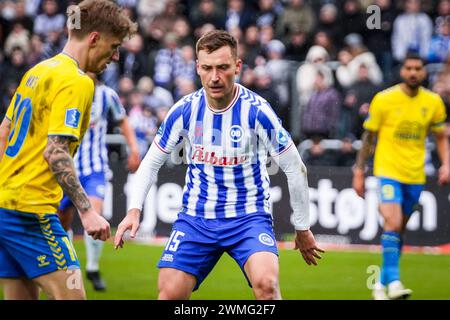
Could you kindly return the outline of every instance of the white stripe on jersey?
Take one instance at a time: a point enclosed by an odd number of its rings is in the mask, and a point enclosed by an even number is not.
[[[231,104],[221,112],[209,108],[203,89],[183,98],[172,107],[160,128],[154,142],[165,152],[170,153],[182,135],[184,137],[188,166],[183,196],[183,208],[182,212],[194,216],[200,216],[209,219],[233,217],[256,213],[271,214],[269,199],[269,179],[266,167],[267,153],[278,154],[287,148],[292,142],[289,135],[282,127],[278,118],[268,103],[262,98],[240,85],[237,85],[236,95]]]
[[[110,111],[115,121],[121,121],[126,115],[125,110],[121,104],[118,96],[114,90],[104,85],[97,85],[95,89],[94,98],[92,105],[91,112],[90,125],[80,145],[77,153],[74,158],[75,167],[81,176],[86,176],[96,172],[106,172],[109,170],[108,163],[108,155],[106,145],[106,138],[108,115],[108,111]]]

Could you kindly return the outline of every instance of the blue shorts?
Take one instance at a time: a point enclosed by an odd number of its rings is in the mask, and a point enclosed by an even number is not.
[[[90,175],[84,176],[79,176],[80,182],[83,188],[86,192],[88,196],[96,197],[104,201],[106,184],[107,183],[104,172],[95,172]],[[69,198],[66,194],[61,201],[59,208],[59,210],[64,210],[70,207],[74,206]]]
[[[271,252],[278,256],[278,252],[272,225],[272,218],[267,214],[250,214],[242,217],[232,218],[207,219],[199,217],[194,217],[180,213],[173,226],[172,232],[158,264],[158,268],[174,268],[194,275],[197,281],[194,290],[197,290],[200,285],[216,264],[225,251],[238,263],[250,286],[251,285],[244,270],[244,266],[249,257],[254,253],[264,251]]]
[[[401,205],[403,214],[409,216],[415,211],[419,202],[420,195],[424,188],[424,184],[407,184],[391,179],[387,178],[379,177],[380,191],[380,203],[398,203]]]
[[[74,249],[64,230],[61,225],[57,214],[51,214],[39,215],[9,210],[0,208],[0,278],[19,278],[24,277],[30,279],[59,270],[76,269],[80,268],[79,262]]]

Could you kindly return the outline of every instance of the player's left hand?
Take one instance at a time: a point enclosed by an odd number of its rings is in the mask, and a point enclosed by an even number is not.
[[[295,250],[299,249],[300,253],[302,254],[303,258],[308,265],[317,265],[316,259],[322,259],[318,252],[322,253],[326,252],[317,246],[314,236],[310,230],[300,231],[302,230],[296,230],[295,246]]]
[[[140,222],[140,209],[131,209],[126,216],[119,225],[114,240],[114,245],[115,249],[123,248],[124,243],[123,238],[124,234],[127,230],[131,230],[130,237],[134,239],[139,228]]]
[[[129,154],[127,162],[127,167],[130,172],[131,173],[135,173],[137,170],[139,166],[141,161],[140,157],[139,152],[135,151],[133,151]]]
[[[446,184],[450,182],[450,169],[448,165],[443,165],[439,168],[438,177],[438,184],[441,185]]]

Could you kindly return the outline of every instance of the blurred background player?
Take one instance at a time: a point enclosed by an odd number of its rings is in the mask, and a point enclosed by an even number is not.
[[[111,112],[113,119],[118,122],[122,133],[126,140],[129,149],[128,168],[132,173],[136,171],[140,162],[139,150],[134,132],[126,116],[126,112],[120,101],[116,92],[98,81],[95,74],[87,73],[94,80],[95,90],[91,111],[90,125],[74,157],[74,164],[82,186],[85,190],[92,205],[98,213],[103,214],[103,205],[108,184],[112,174],[108,164],[108,153],[106,145],[106,137],[108,122],[108,113]],[[99,267],[99,262],[103,246],[103,241],[95,240],[85,233],[84,237],[86,248],[86,271],[87,277],[92,283],[95,290],[106,290],[106,285],[100,276]],[[69,237],[73,236],[71,225],[76,208],[68,196],[64,196],[59,207],[59,215],[63,228],[69,233]]]
[[[185,151],[189,160],[183,197],[183,205],[158,265],[160,269],[158,280],[159,299],[188,299],[212,270],[225,251],[238,263],[254,293],[256,299],[280,299],[278,253],[272,225],[269,185],[269,178],[266,167],[267,153],[271,155],[287,176],[296,232],[295,248],[299,249],[306,263],[316,265],[322,251],[317,245],[309,225],[309,199],[306,169],[292,140],[267,101],[244,87],[235,83],[235,77],[241,72],[242,62],[238,57],[236,39],[227,32],[218,30],[206,33],[197,43],[197,69],[203,88],[182,99],[171,108],[156,137],[136,174],[140,179],[133,183],[128,214],[119,225],[115,240],[116,248],[123,246],[124,231],[131,230],[131,237],[135,237],[138,228],[143,203],[151,186],[156,180],[157,172],[181,139],[185,139]]]
[[[353,171],[353,187],[359,196],[364,197],[365,190],[364,183],[365,163],[375,143],[374,175],[378,177],[380,190],[380,204],[379,209],[384,220],[383,233],[381,237],[382,257],[381,280],[376,285],[373,291],[373,298],[377,300],[408,298],[413,291],[404,287],[400,280],[399,263],[402,246],[402,237],[411,214],[415,211],[426,180],[425,171],[425,141],[429,129],[434,134],[438,153],[441,163],[438,175],[438,184],[448,183],[450,178],[449,153],[449,147],[447,138],[444,132],[446,115],[445,106],[440,96],[420,86],[426,77],[426,71],[422,60],[419,55],[410,53],[404,60],[400,71],[403,82],[377,94],[372,101],[369,111],[369,115],[364,124],[365,131],[362,138],[363,143],[358,155]]]
[[[90,110],[95,86],[85,72],[101,73],[111,61],[118,61],[118,48],[126,36],[134,32],[136,27],[115,3],[104,0],[87,0],[79,4],[68,18],[69,38],[61,53],[35,66],[26,73],[14,95],[0,129],[0,271],[6,299],[39,299],[39,286],[50,299],[86,299],[82,279],[78,279],[78,286],[71,288],[67,284],[73,273],[72,269],[79,269],[79,262],[71,243],[58,218],[57,211],[64,190],[79,211],[82,224],[87,233],[95,239],[106,240],[110,235],[109,223],[99,215],[89,200],[77,177],[72,157],[89,124]],[[79,24],[69,24],[77,19]]]

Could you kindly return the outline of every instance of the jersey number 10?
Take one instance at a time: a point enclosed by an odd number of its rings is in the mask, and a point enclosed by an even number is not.
[[[32,115],[32,107],[30,98],[25,98],[22,100],[21,94],[17,93],[16,98],[14,105],[13,122],[13,128],[9,136],[9,140],[8,147],[5,153],[10,157],[15,157],[20,150],[23,144],[29,128]]]

